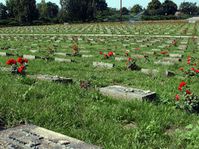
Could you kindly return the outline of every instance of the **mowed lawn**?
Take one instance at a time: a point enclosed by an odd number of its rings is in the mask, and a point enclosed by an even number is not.
[[[192,35],[198,35],[199,29],[199,24],[191,24],[180,22],[166,23],[139,24],[82,24],[65,26],[57,25],[53,26],[1,28],[0,31],[0,52],[6,52],[21,55],[26,54],[40,56],[65,58],[75,60],[71,63],[63,63],[38,59],[39,60],[29,60],[26,78],[16,75],[12,75],[8,72],[0,71],[0,127],[10,128],[22,124],[28,123],[40,126],[84,141],[93,144],[109,149],[150,148],[195,148],[199,147],[199,128],[198,115],[195,113],[189,113],[183,110],[176,108],[176,102],[175,97],[178,92],[178,86],[181,81],[188,82],[190,87],[191,91],[198,95],[199,82],[199,77],[186,78],[179,68],[188,68],[187,63],[187,56],[193,56],[198,66],[199,63],[199,39],[193,38]],[[110,85],[119,85],[157,92],[157,96],[154,102],[134,100],[130,101],[118,100],[101,95],[98,89]],[[73,79],[75,83],[67,85],[31,79],[27,75],[41,74],[56,75]],[[151,69],[156,69],[160,72],[156,76],[143,74],[141,71],[132,71],[127,69],[126,63],[129,57],[131,57],[136,60],[136,64],[142,68]],[[54,54],[56,53],[72,53],[73,38],[67,34],[83,34],[78,36],[78,46],[82,55],[92,55],[93,57],[85,58],[78,56],[62,56]],[[154,63],[166,57],[171,54],[183,54],[182,61],[171,65],[160,65]],[[93,62],[102,62],[116,64],[113,69],[93,68]],[[18,56],[5,57],[0,56],[1,67],[8,67],[5,62],[10,58],[17,58]],[[115,36],[111,37],[107,36],[83,36],[86,34],[98,34],[127,35],[122,37]],[[91,85],[89,89],[82,89],[80,86],[80,81],[89,81]],[[173,77],[165,77],[165,70],[173,71],[176,75]],[[104,59],[104,55],[111,51],[116,55],[108,59]],[[116,61],[114,57],[124,57],[127,59],[122,61]],[[172,37],[150,37],[150,35],[163,35]],[[178,49],[182,45],[187,45],[186,49],[182,50]],[[47,34],[45,35],[18,35],[20,34],[35,34]],[[173,37],[171,36],[188,36],[183,38]],[[138,57],[147,55],[148,59]],[[171,45],[175,39],[177,44]],[[160,54],[166,50],[167,54]],[[128,56],[124,55],[128,52]]]

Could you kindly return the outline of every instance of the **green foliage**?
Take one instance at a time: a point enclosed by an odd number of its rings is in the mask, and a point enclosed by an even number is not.
[[[136,14],[140,13],[143,9],[141,8],[143,7],[138,4],[137,4],[135,5],[131,8],[131,13]]]
[[[176,139],[177,137],[177,142],[179,146],[182,146],[188,149],[197,149],[199,146],[199,121],[194,124],[190,124],[187,126],[186,127],[186,131],[184,130],[177,130]]]
[[[199,14],[197,5],[195,4],[197,3],[187,2],[183,2],[182,4],[181,2],[180,8],[179,8],[181,12],[185,13],[183,14],[194,15]]]
[[[177,10],[177,6],[173,1],[169,0],[165,0],[165,1],[162,5],[163,10],[163,14],[168,15],[174,15],[175,14]]]
[[[5,19],[7,19],[8,15],[7,12],[7,8],[4,4],[0,3],[0,20]]]

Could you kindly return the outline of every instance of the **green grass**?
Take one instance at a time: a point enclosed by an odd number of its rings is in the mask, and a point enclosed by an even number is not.
[[[175,108],[175,97],[179,83],[182,81],[189,81],[181,73],[178,69],[183,66],[186,67],[186,56],[191,55],[197,59],[199,49],[197,45],[198,40],[194,41],[190,39],[136,37],[81,37],[82,39],[79,43],[80,51],[89,51],[95,57],[91,58],[72,57],[68,56],[64,58],[70,58],[76,61],[73,63],[60,63],[52,61],[36,60],[30,60],[28,70],[28,74],[50,74],[73,78],[75,84],[66,85],[34,80],[18,76],[14,76],[8,73],[0,71],[0,124],[7,128],[26,123],[30,123],[73,137],[77,138],[86,142],[101,146],[108,149],[151,148],[182,148],[186,148],[188,144],[195,143],[194,137],[189,143],[178,137],[175,131],[177,128],[183,131],[187,131],[185,127],[190,124],[196,124],[198,120],[198,115],[194,114],[190,114]],[[137,59],[137,64],[143,68],[157,69],[161,71],[157,77],[146,76],[140,72],[127,70],[125,62],[117,62],[112,59],[106,60],[102,59],[103,55],[98,54],[101,50],[106,53],[109,51],[114,51],[117,57],[123,56],[126,50],[130,50],[131,55],[138,54],[158,48],[161,44],[170,45],[166,42],[177,39],[177,47],[183,41],[188,41],[188,48],[185,52],[182,62],[173,66],[168,66],[154,65],[154,62],[166,56],[159,55],[157,56],[149,56],[150,62],[146,62],[141,59]],[[47,52],[49,48],[59,52],[71,53],[71,47],[72,43],[68,37],[63,37],[56,36],[55,40],[48,36],[34,37],[27,37],[23,39],[15,36],[3,36],[0,45],[1,49],[5,47],[15,48],[18,50],[13,53],[57,57]],[[118,100],[102,96],[97,90],[97,88],[116,84],[154,91],[158,94],[155,102],[126,101]],[[115,63],[116,67],[110,70],[93,68],[92,61],[101,61],[111,63]],[[167,31],[166,25],[169,29],[175,26],[176,30],[181,29],[180,26],[187,27],[190,32],[195,33],[192,24],[181,24],[177,26],[165,23],[166,24],[154,24]],[[88,90],[81,89],[79,85],[79,80],[89,80],[92,87]],[[198,78],[192,78],[191,90],[196,93],[199,87]],[[171,78],[167,78],[161,74],[168,69],[174,71],[178,76]],[[81,27],[91,26],[89,24],[83,25],[71,25],[71,29],[76,29],[76,31],[66,30],[65,32],[78,33]],[[133,50],[144,44],[150,43],[153,39],[160,39],[155,44],[144,47],[139,51]],[[162,48],[162,51],[168,50],[171,54],[179,50],[174,45],[169,48]],[[52,31],[57,26],[48,26],[47,30],[44,30],[45,27],[39,27],[43,32],[48,33]],[[5,63],[8,57],[0,57],[1,66],[5,68]],[[144,24],[142,27],[135,26],[137,29],[143,27],[150,31],[150,25]],[[20,27],[19,33],[27,33],[30,31]],[[114,24],[112,31],[115,31],[117,27],[121,29],[121,25]],[[142,39],[147,39],[142,43],[130,44]],[[15,28],[6,28],[5,33],[13,30],[16,32]],[[92,29],[86,29],[85,33],[89,32],[93,33]],[[34,53],[29,52],[31,49],[40,51]],[[130,24],[128,31],[132,32]],[[59,26],[63,32],[63,26]],[[99,24],[104,27],[106,24]],[[161,30],[157,33],[162,34]],[[95,41],[89,41],[90,38]],[[55,42],[60,39],[59,43]],[[36,43],[39,45],[32,46]],[[27,90],[32,87],[30,91]]]

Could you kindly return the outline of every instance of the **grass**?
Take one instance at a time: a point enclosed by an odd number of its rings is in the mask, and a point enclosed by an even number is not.
[[[52,61],[36,60],[30,60],[28,71],[29,74],[50,74],[74,78],[74,84],[70,85],[66,85],[34,80],[11,75],[5,72],[0,72],[0,124],[7,128],[26,123],[34,124],[84,141],[110,149],[139,148],[181,148],[181,142],[175,132],[176,129],[185,130],[187,125],[192,124],[196,124],[198,120],[198,115],[194,114],[190,114],[175,108],[175,102],[174,98],[180,81],[187,81],[182,75],[178,68],[186,66],[186,56],[191,55],[198,59],[198,51],[197,40],[178,38],[169,38],[117,37],[113,38],[103,37],[80,37],[83,39],[79,41],[80,52],[86,50],[95,57],[87,58],[65,56],[76,61],[73,63],[60,63]],[[174,45],[169,48],[159,48],[160,45],[169,45],[173,39],[177,39],[177,47],[184,41],[188,41],[188,49],[185,51],[182,63],[171,66],[154,65],[154,62],[164,57],[163,55],[153,56],[149,56],[150,62],[146,62],[141,59],[137,59],[137,64],[143,68],[158,69],[160,72],[157,77],[146,76],[140,72],[126,70],[125,62],[118,62],[112,59],[107,60],[103,60],[99,52],[102,51],[106,53],[109,51],[114,51],[118,57],[123,57],[126,50],[130,50],[131,55],[139,54],[154,49],[168,50],[171,54],[179,51]],[[10,35],[3,37],[0,43],[1,48],[8,47],[18,49],[13,53],[24,54],[56,57],[48,52],[50,48],[58,52],[71,53],[71,40],[67,37],[60,37],[55,35],[55,39],[51,39],[47,36],[22,38]],[[131,101],[125,102],[121,100],[115,100],[109,97],[102,96],[96,88],[117,84],[149,90],[156,92],[158,96],[155,102],[149,102]],[[158,26],[164,30],[168,30],[174,26],[176,30],[187,27],[190,32],[194,32],[192,24],[179,24],[177,25],[164,23],[166,24],[151,24],[154,26]],[[92,61],[100,61],[117,64],[115,68],[110,70],[94,68],[92,66]],[[79,80],[90,80],[92,87],[88,90],[80,89]],[[89,32],[93,33],[93,27],[90,30],[85,27],[93,25],[71,25],[72,29],[76,28],[77,33],[84,27],[85,33]],[[177,76],[172,78],[163,77],[162,73],[167,69],[177,72]],[[197,82],[199,78],[192,78],[191,90],[196,93],[199,86]],[[155,44],[144,47],[139,51],[133,50],[145,44],[150,44],[150,40],[158,40]],[[48,26],[46,31],[43,26],[35,28],[39,28],[46,33],[50,32],[57,26]],[[144,30],[150,30],[152,26],[145,24],[140,27],[135,25],[134,27],[139,28],[144,27]],[[1,66],[5,66],[7,57],[0,57]],[[114,24],[111,30],[115,31],[117,27],[121,29],[121,25]],[[17,31],[16,28],[6,28],[5,33],[9,31]],[[189,142],[182,143],[184,148],[190,143],[194,143],[194,139]],[[23,32],[27,33],[30,31],[20,27],[19,32]],[[31,53],[30,49],[39,50],[35,53]],[[64,30],[64,26],[59,26],[62,32]],[[127,30],[131,32],[131,24]],[[138,40],[144,40],[142,43],[136,42]],[[66,30],[66,34],[72,30]],[[106,24],[102,24],[103,29]],[[162,34],[162,30],[157,33]],[[31,91],[26,91],[31,87]]]

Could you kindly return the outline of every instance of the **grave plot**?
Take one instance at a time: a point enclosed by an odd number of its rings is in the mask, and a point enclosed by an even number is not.
[[[99,149],[101,148],[93,145],[86,144],[85,142],[54,132],[40,127],[39,127],[32,125],[22,125],[24,126],[19,126],[15,128],[11,128],[6,130],[0,131],[0,147],[3,148],[34,148],[41,149],[45,148],[54,149],[52,148],[63,149]]]
[[[155,92],[140,90],[142,89],[131,88],[120,86],[107,86],[109,87],[100,88],[99,90],[103,95],[110,96],[117,99],[131,100],[135,99],[142,100],[154,100],[154,99],[156,95],[156,93]]]

